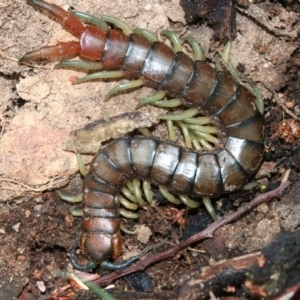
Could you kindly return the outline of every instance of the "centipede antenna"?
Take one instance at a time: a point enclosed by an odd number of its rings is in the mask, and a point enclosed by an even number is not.
[[[170,30],[165,30],[160,33],[168,37],[171,41],[172,42],[174,51],[177,52],[182,51],[182,47],[181,42],[177,34],[174,32]]]
[[[90,74],[76,80],[73,84],[77,84],[93,80],[98,79],[107,79],[124,77],[125,76],[125,72],[121,70],[116,70],[118,71],[103,71]]]
[[[82,265],[78,263],[77,264],[76,257],[76,251],[79,245],[80,235],[79,233],[76,238],[73,246],[70,253],[70,260],[73,267],[78,270],[81,271],[85,272],[90,271],[96,268],[97,266],[98,265],[92,262],[88,262],[86,265]]]
[[[98,17],[94,16],[90,14],[77,11],[71,11],[69,12],[78,18],[87,22],[88,23],[92,24],[104,31],[108,31],[110,28],[104,20]]]
[[[143,86],[144,85],[144,81],[142,79],[138,79],[130,82],[118,85],[109,91],[107,95],[105,97],[104,101],[105,101],[111,97],[113,95],[121,91],[134,88]]]
[[[153,245],[147,247],[137,255],[132,257],[125,261],[118,264],[112,263],[108,261],[105,261],[101,263],[101,268],[113,271],[122,269],[127,267],[137,261],[148,252],[150,251],[158,248],[165,244],[166,240],[163,240],[163,241],[157,244]]]
[[[89,70],[99,70],[103,69],[103,63],[99,62],[90,62],[79,60],[65,60],[67,61],[63,61],[53,67],[56,69],[63,67],[68,67],[80,69]]]
[[[134,31],[136,33],[142,35],[148,39],[151,43],[158,41],[159,41],[158,37],[154,34],[148,30],[147,29],[139,28],[135,28]]]

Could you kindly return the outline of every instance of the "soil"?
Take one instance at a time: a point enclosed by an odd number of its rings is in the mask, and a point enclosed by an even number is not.
[[[98,299],[69,285],[68,273],[74,273],[69,258],[70,250],[80,229],[81,219],[73,216],[69,212],[70,204],[61,200],[55,190],[60,190],[67,195],[76,195],[82,191],[82,178],[79,174],[74,151],[78,151],[77,144],[84,145],[82,152],[91,153],[95,148],[95,139],[99,143],[124,135],[141,126],[152,126],[152,132],[162,138],[166,138],[165,124],[157,124],[155,116],[162,114],[164,110],[148,106],[135,110],[136,98],[146,97],[154,92],[148,87],[119,94],[104,102],[105,95],[120,80],[100,80],[72,86],[71,79],[84,76],[84,72],[62,69],[52,69],[58,60],[40,60],[23,65],[18,64],[18,59],[27,52],[40,47],[74,39],[57,21],[21,0],[13,0],[0,5],[0,94],[0,206],[1,257],[0,262],[0,299]],[[118,292],[129,293],[127,299],[139,299],[130,291],[149,292],[148,297],[152,299],[171,299],[177,297],[178,282],[183,274],[188,273],[193,269],[211,265],[218,261],[261,250],[280,232],[300,230],[300,187],[299,180],[300,152],[298,134],[300,126],[300,51],[299,44],[300,15],[299,0],[288,5],[284,2],[257,1],[244,9],[237,7],[237,36],[234,41],[230,61],[244,79],[252,78],[264,98],[267,127],[267,136],[265,160],[255,178],[266,191],[278,186],[287,170],[291,169],[290,178],[295,182],[284,195],[258,207],[237,221],[219,229],[211,239],[198,243],[191,249],[185,250],[169,261],[164,261],[149,267],[140,279],[119,280],[115,282],[115,298],[122,299]],[[220,59],[217,50],[224,50],[224,43],[217,40],[211,27],[203,19],[188,25],[178,0],[166,1],[101,1],[52,0],[65,9],[73,9],[97,15],[105,14],[120,18],[132,26],[144,28],[158,34],[165,29],[171,29],[181,37],[192,35],[201,44],[206,62],[216,65]],[[135,225],[144,225],[140,234],[123,236],[123,252],[129,257],[149,245],[157,243],[167,237],[164,249],[199,231],[212,222],[203,207],[185,214],[184,207],[173,208],[163,203],[159,206],[140,209],[140,218],[136,220],[122,219],[125,226],[132,229]],[[216,199],[213,204],[219,217],[225,215],[244,205],[262,191],[256,189],[249,191],[241,191]],[[93,142],[77,141],[70,146],[66,141],[78,130],[95,121],[103,130],[93,135]],[[126,122],[108,131],[110,127],[106,119],[126,120]],[[237,287],[236,291],[219,296],[241,296],[244,289]],[[91,161],[92,155],[84,155],[85,164]],[[168,221],[163,217],[172,213],[173,219]],[[133,281],[146,283],[141,289]],[[138,114],[133,123],[132,118]]]

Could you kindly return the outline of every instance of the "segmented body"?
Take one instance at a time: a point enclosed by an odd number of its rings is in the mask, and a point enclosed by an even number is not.
[[[166,186],[173,193],[183,195],[216,197],[241,188],[253,176],[260,164],[264,151],[264,140],[265,122],[263,117],[256,107],[255,98],[246,88],[235,82],[228,72],[217,71],[205,62],[193,60],[183,52],[175,52],[162,42],[151,42],[141,34],[133,33],[128,36],[119,30],[109,30],[105,31],[90,25],[84,27],[78,19],[56,6],[47,7],[43,1],[30,1],[36,5],[46,9],[61,20],[66,28],[79,37],[80,42],[69,42],[75,50],[71,53],[93,60],[101,61],[105,70],[120,69],[130,79],[141,78],[146,86],[165,91],[169,97],[180,98],[185,106],[198,108],[200,113],[209,116],[219,131],[222,143],[219,148],[212,152],[195,152],[181,148],[172,142],[146,137],[127,137],[116,140],[100,151],[94,158],[90,166],[90,170],[84,180],[84,194],[83,198],[84,214],[80,244],[81,250],[93,261],[98,263],[110,257],[117,258],[121,251],[121,238],[119,228],[118,212],[120,188],[130,179],[137,177],[144,179],[151,179],[154,183]],[[52,51],[50,55],[43,55],[43,51],[37,50],[31,56],[27,54],[21,60],[28,60],[32,58],[54,56],[59,53]],[[68,43],[60,43],[62,48]],[[70,50],[65,50],[65,54],[70,54]],[[65,25],[69,22],[73,27]]]

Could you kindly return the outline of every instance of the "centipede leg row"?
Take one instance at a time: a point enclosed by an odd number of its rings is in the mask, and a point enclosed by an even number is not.
[[[27,53],[20,59],[20,63],[39,58],[76,55],[89,61],[87,65],[77,63],[77,68],[104,69],[103,77],[123,77],[131,80],[128,87],[147,86],[161,91],[169,98],[178,98],[184,106],[196,108],[199,112],[211,118],[211,122],[219,129],[220,146],[212,152],[200,151],[196,152],[179,146],[172,142],[148,137],[126,137],[115,140],[95,156],[90,165],[90,170],[84,179],[84,193],[83,197],[84,215],[80,240],[80,250],[93,262],[98,264],[110,258],[115,259],[120,255],[122,246],[120,230],[118,195],[122,186],[132,178],[150,179],[153,183],[165,186],[172,192],[178,195],[189,195],[195,197],[209,196],[213,198],[239,189],[244,186],[257,170],[262,160],[264,151],[265,121],[256,105],[255,98],[249,90],[235,81],[227,71],[219,71],[200,60],[194,60],[181,51],[176,51],[162,42],[153,40],[142,31],[134,32],[130,28],[112,29],[102,20],[110,21],[110,17],[104,17],[98,25],[93,18],[85,25],[78,17],[53,4],[49,4],[41,0],[31,0],[27,2],[52,14],[69,31],[76,37],[79,41],[61,42],[54,46],[48,46]]]

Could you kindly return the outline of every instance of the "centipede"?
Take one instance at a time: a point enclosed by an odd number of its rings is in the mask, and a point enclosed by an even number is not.
[[[203,61],[196,55],[192,58],[180,49],[175,49],[156,39],[145,30],[131,30],[119,20],[111,17],[94,17],[88,14],[69,12],[56,5],[40,0],[28,0],[29,4],[46,11],[60,22],[62,26],[76,37],[79,41],[60,42],[56,45],[43,47],[25,54],[18,62],[22,63],[39,58],[78,56],[83,60],[62,62],[58,65],[101,71],[87,75],[81,82],[95,78],[128,78],[130,82],[112,90],[109,96],[126,88],[145,86],[158,90],[159,96],[156,101],[166,97],[178,99],[179,103],[185,107],[196,109],[198,113],[209,117],[219,133],[220,145],[212,151],[195,151],[182,147],[171,141],[164,141],[154,137],[138,136],[123,137],[115,140],[100,150],[92,160],[89,171],[84,178],[83,203],[84,216],[79,244],[81,251],[93,264],[99,264],[108,259],[116,259],[121,255],[122,243],[119,215],[119,199],[120,191],[127,181],[136,178],[150,180],[154,184],[165,186],[176,195],[189,195],[195,198],[206,196],[212,198],[241,189],[257,171],[262,161],[264,152],[265,122],[263,115],[257,107],[255,96],[243,85],[236,81],[227,70],[220,70]],[[191,43],[192,48],[196,49],[195,43]],[[110,27],[107,23],[112,23],[114,27]]]

